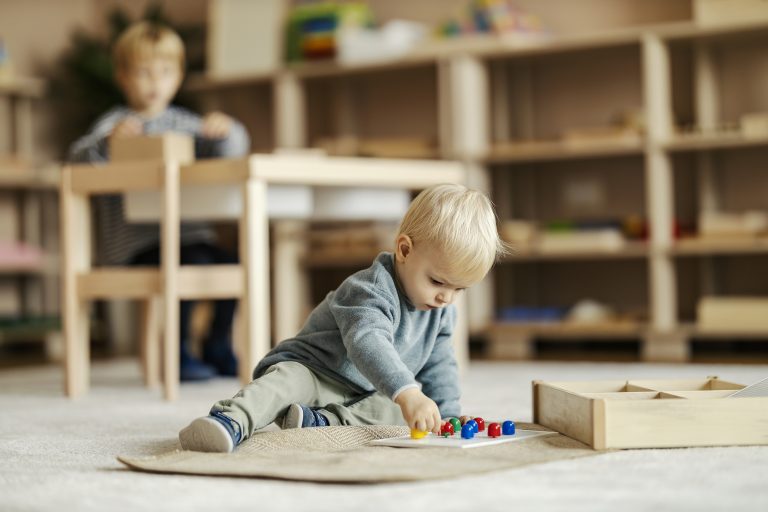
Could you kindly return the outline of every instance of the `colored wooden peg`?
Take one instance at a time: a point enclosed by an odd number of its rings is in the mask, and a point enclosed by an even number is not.
[[[458,418],[452,418],[448,421],[450,421],[454,428],[454,432],[458,433],[461,430],[462,424]]]
[[[441,435],[445,436],[446,437],[454,435],[455,431],[454,426],[451,422],[452,421],[447,421],[442,424],[441,429]]]
[[[465,424],[465,426],[470,426],[475,434],[479,433],[478,432],[479,427],[477,423],[474,419],[470,419],[472,420],[468,420]]]
[[[461,429],[461,437],[464,439],[471,439],[475,436],[474,428],[470,425],[465,424]]]
[[[515,423],[511,421],[508,420],[503,422],[502,427],[502,434],[505,435],[514,435],[515,433]]]
[[[427,434],[427,432],[425,431],[415,429],[411,429],[411,439],[423,439]]]
[[[485,423],[483,418],[479,417],[475,417],[474,420],[477,424],[478,426],[478,430],[481,432],[485,431]]]
[[[488,425],[488,433],[487,435],[492,438],[500,437],[501,435],[501,426],[497,423],[493,422]]]
[[[463,415],[459,418],[461,425],[465,425],[467,421],[471,420],[472,418],[472,417],[467,415]]]

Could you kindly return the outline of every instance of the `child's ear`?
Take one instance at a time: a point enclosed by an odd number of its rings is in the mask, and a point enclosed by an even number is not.
[[[404,262],[406,258],[410,253],[413,247],[413,243],[409,236],[402,234],[397,237],[396,244],[396,258],[400,263]]]

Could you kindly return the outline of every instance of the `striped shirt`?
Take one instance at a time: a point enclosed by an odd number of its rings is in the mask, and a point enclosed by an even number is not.
[[[98,254],[97,263],[104,265],[124,265],[141,251],[159,245],[160,233],[158,224],[147,224],[127,223],[125,219],[123,195],[103,195],[96,197],[93,203],[96,225]],[[147,134],[158,134],[171,131],[195,135],[195,154],[198,159],[219,157],[232,158],[247,155],[250,145],[250,139],[243,125],[236,121],[232,123],[229,135],[222,139],[209,139],[202,137],[202,117],[181,107],[169,106],[163,113],[151,119],[145,120],[143,132]],[[95,122],[88,133],[74,142],[70,149],[69,160],[76,163],[109,161],[108,138],[116,125],[126,117],[138,115],[126,106],[119,106],[108,111]],[[210,225],[198,222],[186,223],[181,224],[180,239],[182,245],[200,242],[214,242],[215,235]]]

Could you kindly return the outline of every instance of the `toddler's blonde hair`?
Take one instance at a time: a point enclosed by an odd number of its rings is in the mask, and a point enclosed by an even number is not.
[[[116,72],[130,72],[133,65],[140,59],[150,57],[159,57],[177,61],[180,69],[183,73],[185,62],[185,51],[183,43],[178,34],[169,27],[148,21],[134,23],[122,33],[116,42],[113,51],[113,56]]]
[[[475,282],[483,278],[499,256],[506,254],[507,250],[498,233],[496,216],[491,202],[486,195],[479,191],[455,184],[442,184],[425,189],[413,200],[400,225],[397,236],[406,235],[411,238],[414,246],[426,245],[443,253],[446,270],[471,282]]]

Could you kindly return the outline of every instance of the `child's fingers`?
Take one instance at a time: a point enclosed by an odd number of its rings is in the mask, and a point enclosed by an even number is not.
[[[205,117],[203,124],[203,135],[210,138],[223,138],[228,134],[230,127],[230,118],[223,114],[215,112]]]

